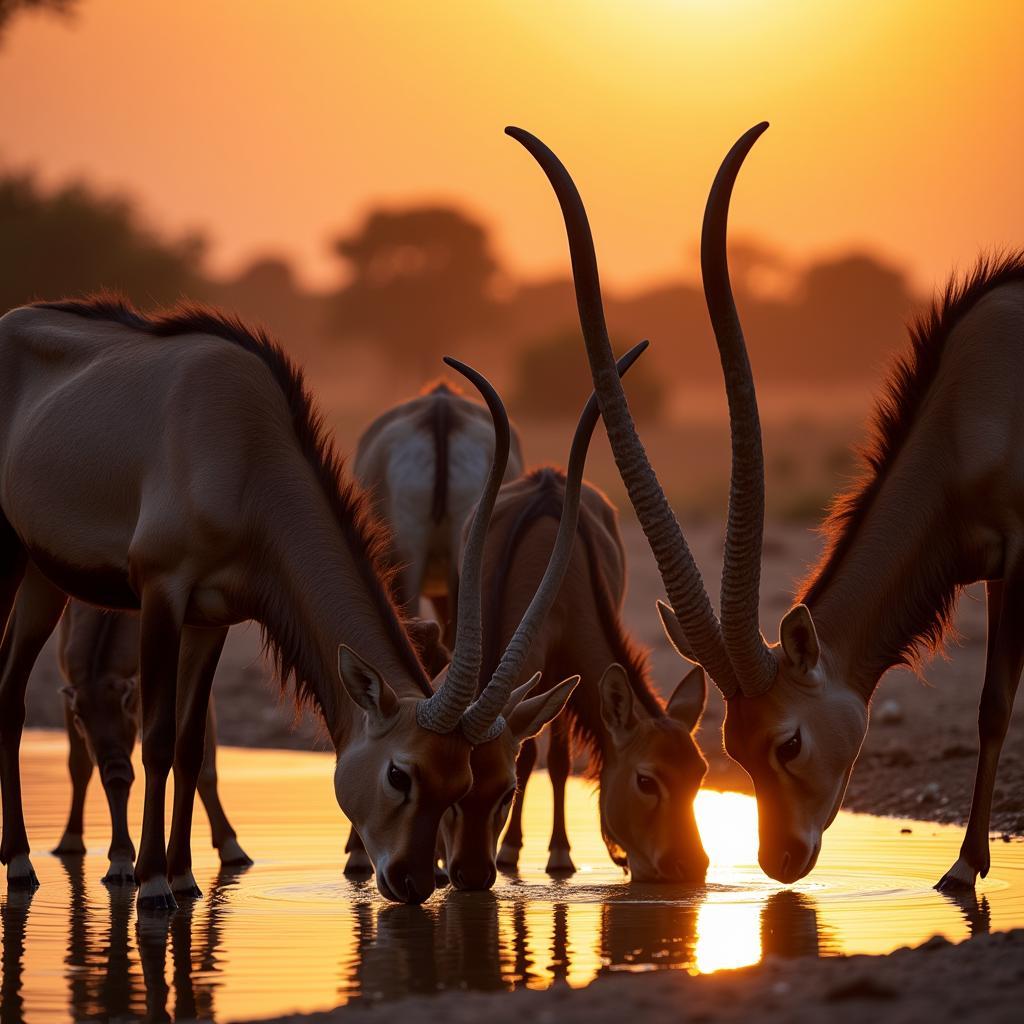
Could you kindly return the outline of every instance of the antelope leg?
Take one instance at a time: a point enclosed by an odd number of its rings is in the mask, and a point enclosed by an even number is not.
[[[228,867],[242,867],[252,865],[252,861],[238,842],[236,833],[227,816],[220,799],[216,763],[217,736],[214,704],[211,698],[208,704],[202,765],[197,782],[197,790],[210,822],[212,843],[219,855],[221,864]]]
[[[948,892],[973,888],[979,875],[984,879],[990,867],[989,828],[992,801],[1001,750],[1008,727],[1024,661],[1024,633],[1019,626],[1024,612],[1024,574],[1019,573],[1001,581],[987,583],[988,617],[988,633],[986,671],[979,710],[979,731],[980,747],[976,778],[969,820],[958,860],[935,886],[941,891]]]
[[[3,834],[0,844],[0,862],[7,864],[8,889],[34,890],[39,884],[31,863],[22,800],[20,773],[20,746],[25,716],[25,695],[29,674],[41,648],[58,623],[67,599],[64,594],[39,578],[45,586],[33,587],[11,612],[26,572],[26,555],[14,537],[0,536],[0,621],[7,625],[0,648],[0,781],[2,785]],[[4,535],[11,531],[4,521],[0,530]]]
[[[62,697],[64,701],[65,724],[69,744],[68,767],[72,785],[72,799],[65,831],[52,853],[62,856],[81,855],[85,853],[84,838],[84,807],[87,790],[94,768],[92,761],[85,743],[74,724],[72,711],[68,701]]]
[[[177,710],[177,734],[174,756],[174,799],[171,830],[167,853],[167,872],[171,880],[171,891],[193,898],[202,896],[191,871],[191,827],[195,794],[206,752],[206,730],[211,686],[228,629],[199,629],[186,627],[182,634],[178,684],[181,705]]]
[[[551,723],[548,757],[548,770],[553,792],[553,825],[549,848],[549,857],[546,870],[550,874],[573,874],[576,870],[570,854],[570,843],[567,835],[565,816],[565,789],[571,766],[571,745],[567,718],[561,715]]]
[[[537,750],[535,738],[524,740],[516,765],[517,789],[507,828],[496,861],[499,867],[508,870],[514,870],[518,865],[519,856],[523,841],[522,821],[525,790],[537,758]]]
[[[176,717],[176,693],[184,613],[189,591],[167,585],[162,581],[150,581],[143,587],[141,605],[140,674],[142,711],[142,758],[145,771],[145,794],[142,833],[135,877],[139,885],[138,906],[140,911],[172,911],[177,905],[167,879],[168,862],[165,844],[164,812],[167,778],[174,762],[177,730]]]

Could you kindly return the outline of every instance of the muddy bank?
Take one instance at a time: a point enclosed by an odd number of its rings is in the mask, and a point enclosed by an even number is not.
[[[976,719],[984,664],[985,610],[983,589],[975,586],[962,597],[956,621],[961,643],[927,665],[924,681],[905,671],[890,672],[877,690],[872,725],[845,803],[849,809],[951,822],[966,820],[972,791],[977,744]],[[261,658],[258,628],[248,626],[232,629],[215,683],[220,741],[233,745],[328,749],[323,733],[309,716],[299,717],[270,681]],[[679,662],[662,635],[653,604],[662,591],[654,563],[639,528],[628,522],[624,529],[630,569],[625,618],[639,640],[652,649],[652,678],[659,692],[668,696],[682,675]],[[766,536],[760,620],[768,638],[774,639],[780,619],[789,606],[795,585],[819,552],[817,534],[803,527],[770,524]],[[1020,754],[1024,723],[1024,700],[1019,700],[1004,753],[994,803],[992,828],[998,832],[1024,834],[1024,757]],[[709,786],[750,790],[747,776],[721,750],[722,700],[712,691],[698,739],[710,763]],[[40,658],[29,689],[29,725],[63,726],[52,641]],[[716,602],[721,558],[720,529],[690,526],[686,533]]]
[[[581,991],[562,985],[543,991],[520,990],[502,994],[453,992],[374,1007],[356,1004],[328,1013],[278,1019],[303,1024],[378,1022],[398,1017],[409,1023],[439,1021],[454,1024],[519,1022],[528,1018],[542,1024],[597,1024],[636,1020],[651,1024],[683,1022],[787,1022],[815,1024],[825,1019],[841,1024],[871,1020],[888,1024],[980,1020],[993,1024],[1019,1020],[1024,991],[1024,930],[983,936],[955,946],[938,937],[918,948],[898,950],[888,956],[784,960],[772,957],[755,967],[694,977],[678,971],[603,977]]]

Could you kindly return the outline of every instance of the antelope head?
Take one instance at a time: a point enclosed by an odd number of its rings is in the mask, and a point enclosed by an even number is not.
[[[767,645],[758,626],[759,583],[764,514],[764,472],[761,433],[753,378],[729,279],[726,246],[729,201],[741,163],[768,123],[761,123],[744,134],[725,157],[710,191],[702,229],[701,262],[705,294],[723,369],[729,405],[732,449],[731,483],[722,581],[721,620],[714,612],[695,561],[640,440],[617,374],[606,329],[594,246],[583,203],[566,169],[543,143],[520,129],[507,129],[541,164],[559,199],[567,229],[580,315],[596,392],[618,469],[659,566],[670,603],[658,602],[663,625],[680,656],[705,667],[726,700],[725,747],[751,777],[759,805],[760,865],[769,876],[790,884],[807,874],[816,863],[823,833],[837,813],[867,728],[867,708],[819,640],[809,609],[798,604],[782,619],[779,643]]]
[[[691,735],[705,706],[706,686],[703,669],[692,664],[673,693],[661,716],[639,713],[625,668],[615,663],[606,670],[600,682],[601,713],[611,741],[601,765],[599,795],[602,834],[613,861],[629,871],[634,882],[703,882],[709,863],[696,825],[693,804],[708,767]]]
[[[74,726],[84,742],[105,786],[115,782],[129,787],[135,778],[131,760],[138,729],[139,690],[137,676],[124,676],[120,674],[105,674],[82,684],[62,687],[61,691]]]
[[[472,755],[473,787],[446,817],[441,828],[451,884],[460,889],[487,889],[497,877],[496,860],[498,844],[516,792],[516,761],[523,741],[537,734],[560,713],[581,677],[572,676],[540,695],[528,696],[540,677],[539,673],[511,693],[502,715],[507,727],[495,736],[474,732],[477,742]],[[542,579],[488,686],[500,679],[506,692],[520,675],[532,641],[556,599],[570,561],[576,537],[583,475],[588,447],[599,415],[596,396],[591,395],[580,417],[571,447],[561,516],[554,546]],[[616,372],[624,375],[648,346],[645,340],[629,351],[618,363]]]
[[[488,478],[468,532],[460,578],[457,635],[449,664],[435,678],[431,697],[399,697],[376,668],[347,646],[339,647],[338,670],[345,690],[363,712],[352,735],[339,751],[334,787],[340,806],[358,832],[376,872],[380,894],[397,902],[419,903],[427,899],[434,889],[439,824],[447,811],[470,792],[473,782],[472,749],[511,742],[505,711],[518,723],[514,710],[525,695],[523,688],[512,695],[512,684],[521,667],[538,624],[554,596],[545,597],[544,583],[556,593],[565,569],[555,565],[538,592],[539,608],[512,638],[494,678],[477,695],[482,662],[481,583],[484,539],[510,451],[510,428],[499,395],[480,373],[453,359],[445,361],[469,379],[484,397],[494,423],[495,447]],[[545,702],[551,718],[560,710],[579,677],[562,684],[561,699]],[[533,702],[523,701],[523,710],[540,714]]]

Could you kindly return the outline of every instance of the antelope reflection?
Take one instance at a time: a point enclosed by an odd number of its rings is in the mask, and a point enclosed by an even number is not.
[[[217,966],[223,920],[231,901],[228,895],[246,868],[222,868],[211,885],[209,907],[200,922],[194,903],[184,906],[172,915],[134,915],[134,890],[102,889],[109,909],[105,929],[97,921],[95,908],[90,908],[85,878],[85,858],[67,857],[61,860],[69,885],[68,941],[65,959],[70,1019],[118,1019],[143,1017],[147,1020],[189,1019],[216,1020],[215,995],[218,987]],[[7,1018],[8,939],[5,919],[4,946],[5,1022]],[[168,952],[172,969],[171,985],[167,981]],[[173,990],[173,1016],[167,1008]]]
[[[750,953],[750,963],[770,954],[785,956],[818,955],[824,946],[813,899],[788,891],[771,894],[762,905],[730,902],[728,891],[658,888],[659,900],[646,901],[640,891],[627,898],[616,886],[605,891],[601,903],[558,898],[560,889],[544,889],[545,896],[511,900],[490,892],[452,892],[434,907],[384,904],[370,896],[352,902],[354,947],[339,964],[337,1002],[378,1001],[448,989],[491,991],[585,982],[617,970],[716,968],[735,964],[737,949]],[[231,961],[222,939],[237,902],[230,891],[240,884],[240,871],[223,869],[210,887],[209,903],[181,908],[171,916],[135,915],[132,891],[99,889],[99,902],[86,880],[86,858],[74,857],[61,861],[69,885],[65,976],[70,1019],[218,1019],[218,995],[223,993],[220,964]],[[0,906],[3,929],[2,1022],[22,1020],[23,976],[32,896],[14,892]],[[981,927],[987,907],[963,911]],[[564,887],[567,898],[577,890]]]

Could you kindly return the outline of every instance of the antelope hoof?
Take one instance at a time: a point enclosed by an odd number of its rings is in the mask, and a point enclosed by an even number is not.
[[[940,892],[953,894],[974,891],[978,871],[966,862],[964,858],[960,857],[950,870],[933,887]]]
[[[344,874],[347,876],[366,877],[373,873],[373,866],[365,850],[358,847],[350,852],[344,868]]]
[[[177,903],[166,878],[158,877],[142,882],[137,900],[137,908],[140,913],[160,913],[171,912],[177,909]]]
[[[201,899],[202,893],[196,882],[193,874],[191,870],[183,874],[175,876],[171,879],[171,891],[176,896],[187,899]]]
[[[65,832],[57,845],[51,852],[57,856],[74,856],[83,855],[87,852],[82,835],[69,832]]]
[[[566,875],[575,873],[577,870],[571,858],[570,851],[567,849],[556,848],[549,851],[549,857],[546,868],[546,873],[553,875]]]
[[[7,874],[8,887],[9,891],[33,892],[38,889],[40,884],[33,868],[28,854],[18,854],[12,858],[8,865]]]
[[[221,865],[225,867],[243,867],[252,865],[253,861],[240,845],[235,837],[230,837],[218,849]]]
[[[134,886],[135,880],[134,863],[129,857],[112,857],[107,872],[102,879],[103,884],[114,886]]]
[[[499,851],[496,861],[498,867],[505,870],[517,870],[521,847],[510,845],[504,842]]]

